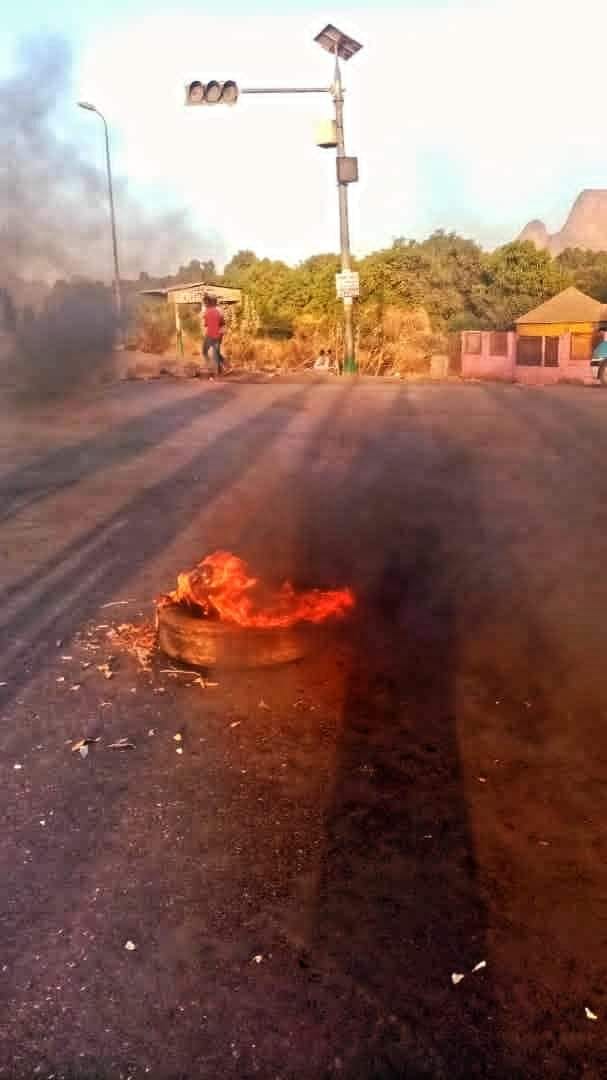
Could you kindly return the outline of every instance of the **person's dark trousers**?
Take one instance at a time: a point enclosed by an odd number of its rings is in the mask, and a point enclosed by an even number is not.
[[[203,344],[203,354],[206,360],[208,360],[210,350],[213,349],[214,354],[214,358],[216,362],[218,376],[223,372],[224,360],[221,354],[221,338],[216,338],[205,336]]]

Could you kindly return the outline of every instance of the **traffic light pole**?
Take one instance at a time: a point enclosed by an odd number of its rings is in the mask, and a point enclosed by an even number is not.
[[[341,178],[338,171],[338,186],[341,258],[342,271],[351,271],[351,258],[348,207],[348,186]],[[344,312],[344,356],[343,367],[344,373],[356,373],[357,369],[354,344],[353,311],[353,300],[351,296],[343,296]],[[337,158],[345,158],[345,143],[343,117],[343,91],[338,53],[336,48],[335,57],[335,72],[333,88],[333,97],[335,108],[337,151]]]
[[[315,40],[335,56],[335,69],[333,86],[327,87],[304,87],[238,88],[232,80],[221,84],[214,80],[205,84],[198,80],[186,85],[186,105],[216,104],[221,103],[235,105],[239,95],[298,94],[330,93],[333,97],[335,112],[335,141],[324,145],[336,145],[341,259],[342,274],[340,294],[343,298],[344,312],[344,344],[343,373],[356,373],[357,367],[355,354],[352,295],[342,295],[345,290],[343,277],[351,272],[351,258],[348,207],[348,183],[358,177],[347,175],[347,167],[344,133],[344,99],[340,65],[340,56],[347,60],[363,47],[329,24]]]
[[[273,87],[275,88],[240,88],[239,94],[306,94],[327,93],[327,87],[281,88]]]
[[[342,271],[351,271],[351,259],[348,202],[348,184],[338,177],[339,220],[340,230],[340,246]],[[334,83],[328,90],[332,93],[335,109],[337,157],[342,158],[346,157],[343,119],[344,101],[339,55],[336,48]],[[345,296],[343,300],[344,310],[344,354],[343,369],[344,373],[356,373],[357,367],[354,342],[353,305],[352,297]],[[326,93],[328,88],[280,88],[241,88],[239,94],[293,94]]]

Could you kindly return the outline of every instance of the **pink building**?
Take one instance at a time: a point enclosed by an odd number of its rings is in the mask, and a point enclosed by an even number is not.
[[[573,288],[568,288],[516,321],[516,331],[466,331],[462,333],[461,371],[464,378],[483,378],[536,385],[544,385],[563,381],[592,382],[590,360],[596,343],[607,337],[607,306]]]

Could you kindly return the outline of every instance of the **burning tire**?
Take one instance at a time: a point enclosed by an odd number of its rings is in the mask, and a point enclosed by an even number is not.
[[[194,615],[178,604],[166,604],[157,608],[158,646],[171,658],[202,668],[215,667],[248,668],[285,664],[301,658],[317,647],[322,634],[321,628],[302,623],[286,628],[251,628]]]

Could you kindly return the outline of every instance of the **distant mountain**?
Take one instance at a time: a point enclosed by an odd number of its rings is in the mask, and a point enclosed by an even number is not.
[[[545,225],[541,220],[534,220],[527,224],[519,236],[518,241],[531,240],[539,249],[548,249],[553,255],[557,255],[566,248],[575,247],[598,251],[607,251],[607,189],[587,189],[578,196],[562,229],[558,232],[549,234]]]

